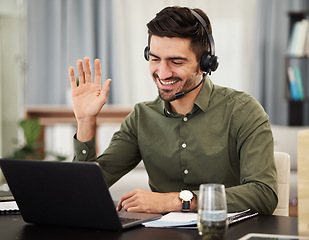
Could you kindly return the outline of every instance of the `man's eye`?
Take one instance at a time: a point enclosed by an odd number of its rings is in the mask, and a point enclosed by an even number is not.
[[[173,64],[178,65],[182,65],[183,63],[184,62],[174,61],[173,60]]]
[[[157,58],[151,58],[151,61],[154,62],[158,62],[160,60]]]

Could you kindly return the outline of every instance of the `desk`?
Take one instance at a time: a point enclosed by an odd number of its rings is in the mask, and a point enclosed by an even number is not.
[[[74,240],[85,239],[89,240],[100,239],[100,240],[105,239],[111,240],[115,239],[120,240],[173,240],[173,239],[178,240],[202,239],[198,234],[197,230],[165,229],[146,228],[141,226],[120,232],[106,231],[86,229],[51,226],[43,226],[27,224],[23,221],[21,215],[0,215],[0,240],[42,240],[40,239],[48,240]],[[293,217],[273,216],[258,216],[229,226],[224,239],[227,240],[235,240],[251,232],[260,233],[285,234],[292,235],[297,235],[297,218]]]

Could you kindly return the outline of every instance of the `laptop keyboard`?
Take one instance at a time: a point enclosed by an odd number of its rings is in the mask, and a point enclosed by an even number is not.
[[[134,222],[141,220],[141,219],[134,218],[130,218],[120,217],[120,221],[122,225]]]

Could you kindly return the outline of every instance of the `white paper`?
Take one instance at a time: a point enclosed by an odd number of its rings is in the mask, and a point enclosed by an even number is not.
[[[145,223],[142,224],[146,227],[175,227],[192,225],[196,225],[197,223],[197,213],[191,213],[175,212],[171,212],[161,217],[160,219]]]
[[[0,211],[8,211],[19,210],[18,205],[17,207],[16,201],[7,201],[3,202],[0,202]]]

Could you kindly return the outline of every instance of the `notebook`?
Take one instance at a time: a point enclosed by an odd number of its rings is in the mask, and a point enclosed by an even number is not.
[[[161,228],[172,228],[193,229],[197,229],[198,215],[198,213],[194,213],[192,212],[188,213],[178,212],[170,212],[159,219],[154,221],[144,223],[142,224],[146,227]],[[227,216],[228,225],[230,225],[258,215],[258,213],[251,212],[251,211],[252,210],[248,209],[240,212],[228,213]]]
[[[18,206],[20,212],[25,222],[29,223],[38,224],[93,228],[95,229],[120,230],[138,225],[144,222],[160,218],[161,214],[133,213],[129,213],[124,211],[118,212],[112,199],[100,168],[99,164],[87,162],[64,162],[33,160],[24,160],[0,159],[0,166]]]

